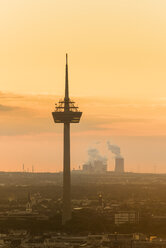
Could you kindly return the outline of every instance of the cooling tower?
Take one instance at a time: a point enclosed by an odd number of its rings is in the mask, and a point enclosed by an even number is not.
[[[124,173],[124,158],[122,157],[115,157],[115,172],[118,173]]]

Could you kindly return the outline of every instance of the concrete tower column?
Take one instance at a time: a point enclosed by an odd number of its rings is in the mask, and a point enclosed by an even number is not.
[[[70,173],[70,123],[64,123],[64,153],[63,170],[63,205],[62,220],[62,224],[64,224],[71,219],[71,182]]]

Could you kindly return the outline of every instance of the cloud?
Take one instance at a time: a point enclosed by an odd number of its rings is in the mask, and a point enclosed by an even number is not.
[[[3,111],[13,111],[14,110],[18,108],[16,107],[8,106],[0,104],[0,112]]]
[[[140,134],[146,131],[154,133],[159,122],[164,126],[166,122],[164,115],[165,110],[162,105],[158,105],[157,111],[152,107],[155,102],[154,100],[149,101],[145,100],[119,99],[86,98],[80,97],[82,98],[71,98],[79,104],[80,110],[84,112],[79,125],[72,125],[72,133],[79,134],[87,132],[96,133],[102,132],[114,134],[118,133],[126,135],[132,131],[134,133],[138,132]],[[52,95],[17,94],[0,92],[0,135],[24,135],[44,133],[60,133],[62,125],[54,125],[51,112],[54,111],[55,104],[61,97]]]
[[[17,99],[24,98],[24,95],[16,94],[12,93],[8,92],[10,93],[5,93],[0,91],[0,99]]]

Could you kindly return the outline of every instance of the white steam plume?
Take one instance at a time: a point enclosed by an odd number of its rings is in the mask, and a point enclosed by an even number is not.
[[[92,161],[96,160],[101,161],[106,161],[107,159],[107,158],[100,155],[99,151],[95,148],[92,148],[88,150],[88,152],[89,160]]]
[[[117,157],[121,157],[121,154],[120,147],[116,145],[112,145],[109,141],[107,141],[107,145],[108,149],[109,150]]]

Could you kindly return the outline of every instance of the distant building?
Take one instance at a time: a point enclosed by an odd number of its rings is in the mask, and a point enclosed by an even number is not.
[[[29,192],[28,194],[28,201],[26,205],[26,211],[27,213],[31,213],[32,211],[32,207],[31,196]]]
[[[83,172],[86,173],[97,173],[101,174],[106,172],[107,170],[107,160],[105,159],[101,160],[97,160],[87,162],[89,163],[83,164]]]
[[[122,157],[115,157],[115,172],[118,173],[124,173],[124,158]]]
[[[83,169],[82,167],[83,172],[88,173],[89,173],[93,172],[93,168],[91,163],[89,162],[90,163],[83,164]]]
[[[134,211],[117,211],[119,212],[115,213],[115,224],[118,225],[127,223],[134,224],[139,223],[139,213]]]

